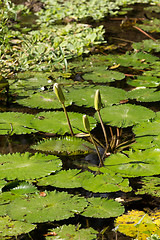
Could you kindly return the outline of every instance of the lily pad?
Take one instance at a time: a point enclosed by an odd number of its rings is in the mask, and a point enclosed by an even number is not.
[[[116,80],[121,80],[125,78],[125,75],[122,73],[116,71],[106,70],[104,66],[100,67],[99,65],[98,67],[94,67],[93,71],[91,67],[91,71],[93,72],[89,73],[85,73],[83,77],[84,77],[85,80],[92,80],[94,82],[102,82],[100,83],[112,82]]]
[[[21,105],[28,107],[34,108],[51,109],[55,109],[62,108],[62,105],[58,100],[56,96],[53,91],[51,92],[42,91],[33,94],[28,97],[24,97],[20,99],[17,99],[16,102]],[[72,102],[66,101],[65,104],[65,106],[68,106],[72,104]]]
[[[56,111],[58,112],[41,112],[37,114],[32,122],[32,127],[36,129],[38,131],[53,133],[62,135],[66,133],[70,133],[70,132],[65,114],[64,112],[60,112]],[[84,125],[83,127],[82,117],[83,115],[79,113],[69,112],[68,113],[69,117],[74,134],[84,131]],[[89,117],[90,124],[92,130],[96,125],[96,121],[93,117]]]
[[[102,103],[107,106],[110,106],[116,103],[118,103],[122,100],[124,100],[128,97],[126,97],[126,93],[124,90],[112,87],[106,86],[91,86],[93,85],[87,86],[82,86],[76,86],[70,89],[68,93],[65,94],[68,99],[73,100],[71,101],[77,105],[82,106],[84,105],[88,107],[93,107],[94,105],[94,98],[96,90],[99,89],[101,93]]]
[[[103,108],[101,111],[101,115],[104,122],[112,126],[116,126],[120,128],[122,127],[123,128],[137,124],[137,123],[146,121],[155,117],[155,113],[152,111],[144,107],[140,106],[133,105],[129,104],[124,104],[122,105],[114,106]],[[97,112],[95,115],[98,120]]]
[[[58,238],[62,240],[70,240],[72,237],[72,240],[95,240],[96,238],[96,234],[98,234],[99,233],[92,228],[88,228],[84,229],[85,228],[79,228],[80,226],[78,228],[74,225],[70,225],[72,224],[68,225],[63,225],[60,227],[55,228],[50,230],[50,232],[48,232],[48,237],[44,238],[47,240],[58,239]],[[52,235],[54,232],[54,237],[52,237]],[[55,236],[57,236],[56,239]]]
[[[36,225],[19,221],[13,221],[10,217],[6,216],[2,217],[0,217],[0,235],[1,239],[10,239],[10,237],[15,236],[16,236],[27,233],[35,229],[36,227]]]
[[[25,154],[16,153],[14,154],[0,155],[0,178],[3,179],[13,180],[16,179],[20,180],[31,179],[39,178],[50,174],[55,171],[60,169],[62,164],[60,159],[58,157],[51,155],[46,156],[46,155],[39,153],[35,153],[37,154],[33,155],[27,152],[23,153]]]
[[[157,39],[157,41],[153,41],[152,39],[145,39],[147,40],[142,40],[142,42],[133,43],[132,46],[135,50],[142,50],[142,49],[147,52],[160,52],[160,43]]]
[[[62,138],[48,139],[40,142],[36,145],[32,146],[33,149],[47,152],[51,152],[55,154],[65,155],[83,155],[88,153],[92,151],[93,145],[90,143],[80,138],[72,137],[66,136],[68,137]]]
[[[131,99],[136,99],[136,101],[145,102],[153,102],[160,101],[160,91],[156,91],[158,90],[155,88],[150,89],[146,88],[139,88],[141,89],[137,88],[139,89],[133,89],[133,90],[128,92],[128,98]]]
[[[131,80],[131,78],[127,80],[127,83],[133,86],[138,87],[156,87],[160,85],[160,78],[153,76],[147,76],[143,75],[141,76],[136,76],[136,78],[132,78]]]
[[[10,134],[27,134],[35,132],[38,132],[31,126],[31,122],[33,118],[33,115],[29,114],[27,114],[19,112],[3,112],[5,113],[0,113],[0,133],[1,135]]]
[[[89,204],[89,205],[84,211],[81,215],[86,216],[84,217],[99,218],[105,218],[116,217],[120,215],[124,212],[124,207],[119,203],[113,200],[104,199],[100,198],[88,198],[87,200]]]
[[[118,153],[110,156],[105,162],[105,166],[101,171],[105,173],[106,171],[107,173],[108,169],[116,173],[119,173],[122,177],[124,176],[128,177],[149,176],[156,175],[160,174],[160,149],[158,148],[153,148],[143,151],[129,152],[128,151],[127,156],[121,153]]]
[[[28,199],[17,199],[12,202],[8,205],[8,213],[11,218],[16,220],[25,221],[31,223],[36,223],[52,221],[57,221],[65,219],[67,219],[74,216],[74,214],[78,214],[78,213],[82,212],[87,205],[87,203],[85,199],[81,197],[71,195],[65,192],[59,192],[53,191],[55,192],[48,192],[46,196],[43,196],[45,197],[39,195],[32,197]]]

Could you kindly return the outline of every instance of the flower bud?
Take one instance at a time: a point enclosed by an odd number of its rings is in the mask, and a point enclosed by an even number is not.
[[[101,99],[100,90],[97,90],[95,94],[94,102],[95,110],[98,111],[101,109],[102,105]]]
[[[63,103],[65,102],[65,98],[61,88],[58,83],[55,83],[53,87],[55,93],[60,102]]]
[[[87,115],[83,115],[83,123],[84,127],[87,132],[90,132],[90,125]]]

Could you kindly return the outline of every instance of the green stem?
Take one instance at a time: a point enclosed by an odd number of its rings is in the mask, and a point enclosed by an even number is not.
[[[94,144],[97,154],[99,158],[100,162],[99,166],[101,167],[104,166],[103,162],[98,149],[97,145],[96,145],[91,133],[89,131],[90,137],[91,139],[93,144]]]
[[[66,108],[63,102],[62,105],[67,119],[68,124],[71,134],[72,138],[74,135],[71,125],[68,115],[67,110],[66,112]]]
[[[101,117],[100,112],[101,111],[97,110],[98,115],[101,125],[103,132],[106,144],[106,148],[108,145],[108,141],[106,131]]]

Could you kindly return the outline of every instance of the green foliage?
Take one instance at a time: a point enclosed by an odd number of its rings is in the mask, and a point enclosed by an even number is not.
[[[160,45],[158,39],[156,42],[151,39],[148,39],[144,40],[140,41],[142,42],[133,43],[132,46],[135,50],[142,50],[142,49],[147,52],[160,52]]]
[[[72,238],[74,240],[78,240],[76,239],[83,240],[92,240],[96,239],[96,234],[99,233],[92,228],[88,228],[84,229],[85,228],[80,228],[80,226],[78,226],[78,229],[75,225],[71,225],[71,224],[69,225],[63,225],[60,227],[55,228],[50,230],[51,232],[48,233],[48,235],[52,235],[53,231],[55,234],[56,235],[53,237],[51,236],[49,236],[44,239],[49,240],[53,240],[57,238],[57,239],[59,238],[63,240],[70,240]],[[56,236],[57,236],[56,238],[54,237]]]
[[[53,154],[68,155],[83,155],[88,153],[92,151],[93,145],[90,143],[80,138],[72,137],[66,136],[68,137],[60,138],[48,139],[40,142],[36,145],[32,146],[32,149],[48,152],[55,153]]]
[[[19,221],[13,221],[10,217],[6,216],[2,217],[0,217],[0,235],[1,239],[11,239],[12,236],[16,236],[27,233],[35,229],[36,227],[36,225]]]
[[[36,115],[32,122],[32,127],[37,129],[39,131],[52,133],[64,135],[65,133],[69,133],[69,129],[66,118],[64,112],[60,112],[56,111],[58,112],[41,112]],[[78,113],[70,112],[68,112],[69,117],[74,134],[78,133],[83,131],[82,114]],[[90,124],[92,130],[96,125],[96,121],[93,117],[89,117]]]
[[[160,20],[156,18],[155,18],[151,20],[149,20],[147,19],[143,21],[143,24],[138,24],[136,25],[145,31],[150,32],[158,32],[159,34],[160,30],[160,26],[159,28],[160,24]]]
[[[137,76],[131,79],[130,77],[127,81],[128,85],[129,84],[135,87],[156,87],[160,85],[160,78],[159,78],[155,76],[147,76],[143,75],[141,76]],[[145,71],[144,75],[146,73]]]
[[[115,217],[121,215],[124,211],[124,207],[119,203],[113,200],[110,200],[102,198],[88,198],[87,200],[89,204],[89,205],[84,211],[81,215],[88,217],[95,218],[106,218]]]
[[[102,109],[101,111],[101,115],[104,122],[112,126],[122,127],[123,128],[137,124],[137,123],[146,121],[155,117],[155,113],[152,111],[144,107],[140,106],[133,105],[129,104],[122,104],[122,105],[107,107]],[[95,115],[98,120],[97,114],[97,112]]]
[[[160,92],[155,88],[150,89],[148,88],[139,88],[137,89],[133,89],[133,90],[128,92],[128,98],[131,99],[136,99],[136,101],[143,102],[153,102],[160,101]]]
[[[141,188],[137,190],[136,194],[148,194],[156,197],[160,197],[160,181],[159,177],[146,177],[142,178],[141,182],[142,186]]]
[[[74,214],[78,214],[78,213],[82,212],[87,205],[87,203],[85,199],[81,197],[71,195],[65,192],[58,192],[54,191],[52,192],[48,192],[46,196],[34,195],[36,196],[31,197],[28,199],[16,199],[8,205],[7,210],[8,214],[12,219],[17,220],[23,221],[31,223],[37,223],[44,222],[67,219],[74,216]]]
[[[16,179],[20,180],[31,179],[39,178],[48,175],[53,172],[60,169],[61,167],[61,161],[58,157],[51,155],[47,156],[43,154],[37,153],[33,155],[27,152],[23,154],[17,153],[14,154],[0,155],[0,178],[3,179],[13,180]]]

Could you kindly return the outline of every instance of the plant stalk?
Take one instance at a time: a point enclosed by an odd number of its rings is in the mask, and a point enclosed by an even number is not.
[[[103,132],[106,144],[107,149],[108,147],[108,141],[106,131],[101,117],[100,112],[101,111],[97,110],[98,115],[101,125]]]
[[[97,146],[95,142],[91,133],[89,131],[90,137],[91,139],[93,144],[95,147],[97,154],[99,158],[100,162],[99,166],[101,167],[104,166],[103,161],[101,157]]]
[[[66,112],[66,108],[64,104],[63,102],[62,105],[67,119],[67,120],[70,131],[72,138],[74,135],[71,125],[68,115],[67,110]]]

